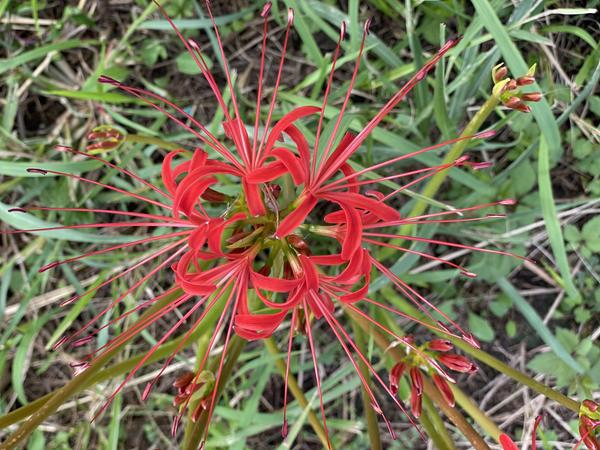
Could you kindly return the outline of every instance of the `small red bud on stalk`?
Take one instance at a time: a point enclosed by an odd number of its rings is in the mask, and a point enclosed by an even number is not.
[[[394,365],[391,370],[389,375],[389,379],[390,391],[395,395],[398,391],[399,385],[399,381],[403,374],[406,367],[405,363],[401,362]]]
[[[521,100],[526,101],[537,102],[541,100],[542,96],[543,95],[539,92],[534,92],[530,93],[526,93],[521,95]]]
[[[454,407],[455,405],[455,399],[451,388],[446,380],[437,374],[433,374],[432,377],[435,385],[438,389],[442,395],[444,399],[449,406]]]
[[[435,351],[446,352],[452,350],[454,346],[453,345],[450,341],[443,339],[434,339],[428,343],[428,349]]]
[[[533,76],[529,76],[525,75],[527,76],[522,76],[516,79],[516,84],[519,86],[524,86],[533,84],[535,81],[535,77]]]
[[[477,366],[465,357],[460,355],[454,354],[442,354],[438,356],[438,360],[444,365],[450,369],[457,372],[470,373],[474,373],[478,370]]]
[[[507,77],[508,71],[508,70],[504,65],[494,72],[494,81],[498,82],[502,80]]]

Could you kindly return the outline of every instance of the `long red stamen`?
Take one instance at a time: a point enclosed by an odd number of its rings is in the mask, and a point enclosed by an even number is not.
[[[460,41],[458,40],[449,40],[437,53],[434,57],[429,60],[383,107],[366,125],[339,156],[336,162],[332,165],[320,175],[319,180],[323,182],[329,179],[333,174],[337,172],[340,166],[347,161],[350,156],[359,148],[362,143],[372,131],[390,112],[400,101],[402,101],[417,83],[424,79],[426,75],[444,55],[446,53]],[[319,181],[314,185],[319,186]]]
[[[114,398],[119,392],[153,354],[191,315],[203,304],[199,302],[195,305],[185,314],[180,318],[178,322],[167,331],[163,336],[144,356],[128,374],[124,379],[108,398],[100,409],[96,413],[92,420],[94,420],[106,410]]]
[[[340,51],[341,45],[346,33],[346,24],[343,20],[340,29],[340,33],[332,59],[331,67],[329,77],[326,85],[317,128],[311,164],[310,179],[311,180],[315,177],[318,155],[319,141],[322,129],[323,120],[325,115],[325,111],[327,104],[329,94],[333,80],[336,65]]]
[[[441,148],[464,140],[479,139],[487,138],[495,135],[495,131],[490,130],[479,133],[449,140],[426,147],[373,165],[360,170],[350,176],[345,176],[335,180],[322,188],[322,189],[342,183],[350,178],[354,178],[369,172],[374,171],[403,160],[408,159],[423,153]]]
[[[260,111],[263,83],[264,71],[265,67],[266,47],[268,32],[268,22],[271,6],[271,2],[266,2],[261,13],[261,17],[263,17],[263,33],[261,49],[261,55],[259,71],[255,117],[253,139],[251,152],[252,160],[252,167],[255,167],[257,156],[256,154],[258,137],[258,130],[260,119]]]
[[[336,328],[339,328],[352,347],[356,350],[357,348],[352,340],[332,314],[328,311],[326,307],[321,307],[321,312],[338,340],[354,368],[371,402],[371,404],[376,413],[382,417],[393,439],[397,438],[390,423],[383,411],[379,403],[375,397],[369,383],[365,378],[360,368],[356,362],[351,352]],[[320,303],[319,299],[313,292],[313,298],[318,305]],[[374,373],[375,371],[369,363],[366,363],[370,371]]]
[[[288,382],[290,371],[290,367],[292,347],[293,342],[294,328],[296,322],[297,314],[297,308],[294,308],[292,314],[290,326],[290,332],[288,341],[287,354],[286,367],[284,383],[283,415],[282,436],[285,438],[287,435],[288,426],[287,417],[287,410],[288,388]]]
[[[211,9],[210,0],[205,0],[205,3],[209,17],[213,25],[213,29],[216,36],[224,70],[231,96],[231,99],[235,114],[235,118],[241,119],[235,122],[237,123],[239,136],[243,134],[241,129],[242,125],[241,118],[236,98],[233,84],[220,34]],[[249,153],[250,149],[247,148],[247,143],[245,139],[241,139],[241,156],[243,156],[247,165],[249,162]]]
[[[446,314],[438,308],[417,292],[401,279],[390,270],[384,266],[376,259],[370,256],[372,263],[391,281],[424,313],[432,320],[436,321],[427,309],[422,305],[425,304],[439,314],[464,335],[467,334],[461,327]]]
[[[116,80],[106,76],[102,76],[97,80],[102,83],[107,83],[133,95],[164,114],[176,123],[191,133],[205,144],[212,148],[240,170],[242,169],[237,159],[199,122],[195,118],[173,103],[161,96],[150,91],[134,87],[128,86]],[[153,98],[168,105],[174,109],[189,120],[211,139],[210,141],[204,136],[189,126],[184,122],[171,113],[157,104],[149,100],[147,97]]]
[[[466,276],[474,279],[477,275],[469,271],[465,268],[461,266],[430,254],[399,246],[384,242],[364,238],[362,242],[367,242],[376,245],[402,251],[408,253],[417,255],[428,259],[435,260],[459,270],[462,274]]]
[[[178,223],[191,224],[187,219],[178,219],[168,216],[159,215],[144,213],[126,211],[105,209],[75,208],[50,207],[32,206],[26,206],[19,209],[25,212],[32,211],[53,211],[76,212],[83,212],[102,213],[127,216],[153,219],[167,221],[172,221]]]
[[[170,256],[151,270],[138,281],[131,286],[122,294],[105,308],[97,314],[74,333],[70,337],[67,342],[71,341],[82,333],[93,324],[97,322],[100,318],[110,311],[128,295],[140,286],[156,273],[165,267],[185,250],[186,246],[183,246]],[[153,255],[153,259],[165,253],[183,243],[184,240],[180,240],[172,245],[165,248]],[[98,288],[103,285],[101,284]]]
[[[364,232],[363,234],[366,236],[388,238],[394,239],[398,238],[404,240],[423,242],[434,244],[466,249],[481,252],[514,257],[523,260],[528,260],[528,258],[508,252],[497,250],[482,248],[455,243],[444,241],[413,236],[388,234],[384,233]]]
[[[85,258],[114,251],[120,249],[152,242],[190,234],[193,232],[191,231],[183,231],[181,232],[171,233],[153,237],[138,240],[123,244],[112,246],[104,249],[93,251],[63,260],[52,262],[40,268],[37,272],[42,272],[60,265],[73,262]]]
[[[93,180],[73,174],[57,171],[47,169],[29,168],[26,171],[44,174],[48,174],[48,173],[71,178],[75,179],[79,181],[85,182],[99,186],[112,191],[118,192],[126,196],[132,197],[145,202],[170,210],[171,207],[161,202],[153,200],[149,198],[112,186]]]
[[[331,450],[331,444],[326,420],[320,376],[318,367],[318,363],[313,338],[310,321],[308,317],[310,310],[307,303],[306,298],[303,301],[303,308],[307,317],[306,318],[306,329],[309,341],[309,345],[313,362],[314,373],[316,379],[317,389],[319,397],[321,414],[328,447]]]
[[[282,54],[275,83],[267,117],[263,133],[257,152],[256,160],[260,160],[264,148],[264,144],[269,131],[269,127],[271,122],[274,109],[279,86],[281,80],[282,72],[286,54],[290,31],[293,24],[294,15],[291,7],[288,11],[288,17],[285,34],[282,50]]]
[[[82,155],[86,157],[100,162],[130,177],[138,181],[156,192],[166,198],[171,198],[171,196],[166,193],[159,188],[135,174],[126,169],[119,167],[119,166],[99,157],[89,153],[83,152],[67,146],[62,145],[58,145],[54,148],[59,151],[67,151],[71,153]]]
[[[227,106],[226,106],[222,95],[204,60],[199,60],[190,44],[184,37],[179,29],[166,12],[157,0],[153,0],[158,7],[162,15],[168,22],[193,59],[196,64],[203,74],[208,82],[227,120],[231,120]]]
[[[145,400],[149,394],[152,388],[159,379],[175,357],[185,345],[194,331],[195,331],[207,314],[209,313],[220,298],[224,291],[230,286],[234,279],[230,278],[226,283],[218,287],[216,291],[211,295],[213,298],[209,304],[206,307],[198,319],[190,326],[188,330],[181,339],[181,341],[165,362],[156,376],[149,382],[147,384],[143,392],[142,399]],[[200,302],[205,303],[209,297],[208,295],[199,299]]]
[[[159,250],[148,255],[143,257],[140,261],[114,276],[105,281],[99,285],[91,288],[87,290],[83,293],[79,295],[76,295],[62,302],[59,306],[65,306],[71,304],[80,299],[84,296],[89,294],[107,285],[129,273],[145,264],[153,259],[174,248],[183,242],[182,240]]]
[[[352,92],[361,63],[363,53],[366,39],[369,32],[370,20],[367,20],[364,25],[363,33],[358,54],[355,65],[343,103],[337,118],[331,135],[328,141],[322,158],[321,159],[322,163],[310,185],[312,189],[320,185],[328,179],[328,178],[319,173],[321,169],[327,162],[328,157],[331,150],[344,114],[351,96]],[[315,149],[315,159],[317,150],[319,149]],[[322,116],[325,112],[321,112]]]

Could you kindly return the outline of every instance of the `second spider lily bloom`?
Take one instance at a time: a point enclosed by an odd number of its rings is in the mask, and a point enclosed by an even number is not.
[[[430,377],[444,400],[449,406],[454,407],[455,403],[454,395],[449,384],[456,382],[441,367],[438,362],[456,372],[462,372],[473,373],[477,370],[475,365],[466,358],[457,354],[447,353],[454,348],[449,341],[441,339],[435,339],[418,346],[414,345],[414,339],[409,336],[399,341],[399,345],[406,345],[406,356],[394,364],[390,372],[389,381],[391,390],[396,394],[402,376],[408,368],[409,375],[411,411],[415,417],[419,417],[421,413],[423,389],[423,376]]]

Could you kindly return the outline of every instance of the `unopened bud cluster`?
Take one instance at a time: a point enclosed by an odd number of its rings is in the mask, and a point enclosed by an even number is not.
[[[532,65],[526,74],[515,79],[507,77],[508,71],[504,64],[499,64],[492,69],[492,77],[494,84],[493,93],[502,103],[507,108],[524,112],[531,112],[530,107],[525,103],[530,102],[538,102],[542,97],[541,92],[535,92],[523,93],[520,88],[535,83],[535,76],[536,64]]]
[[[450,341],[443,339],[434,339],[418,347],[414,346],[412,337],[406,337],[405,341],[408,350],[406,356],[392,367],[389,378],[391,393],[397,393],[401,377],[407,370],[411,387],[410,401],[411,411],[416,418],[420,417],[422,408],[423,382],[423,373],[431,378],[435,386],[442,396],[444,400],[450,407],[454,407],[455,403],[454,396],[449,384],[455,382],[453,378],[448,375],[438,363],[455,372],[474,373],[478,370],[477,366],[466,357],[451,352],[454,347]]]

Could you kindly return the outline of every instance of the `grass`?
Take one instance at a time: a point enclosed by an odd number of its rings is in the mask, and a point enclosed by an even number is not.
[[[538,63],[538,84],[532,88],[545,94],[529,115],[497,107],[482,127],[498,130],[498,136],[466,150],[475,160],[494,162],[492,169],[476,172],[453,169],[434,199],[425,199],[429,208],[462,207],[511,196],[519,202],[505,221],[443,226],[443,235],[462,243],[484,242],[529,256],[537,264],[524,264],[494,255],[478,255],[448,247],[436,250],[480,275],[476,280],[460,280],[453,271],[406,253],[394,267],[452,317],[469,326],[487,352],[578,399],[589,398],[600,388],[600,350],[597,345],[600,305],[600,235],[592,224],[600,203],[600,136],[596,125],[600,118],[598,30],[589,8],[572,8],[565,2],[510,2],[475,0],[472,5],[455,1],[414,3],[395,0],[304,1],[288,0],[275,3],[273,28],[284,26],[285,7],[295,7],[296,20],[278,103],[278,115],[300,105],[320,104],[340,21],[349,23],[338,77],[326,115],[335,118],[343,98],[366,17],[373,17],[366,55],[359,71],[350,117],[343,125],[357,132],[445,37],[463,35],[461,43],[366,142],[355,161],[358,168],[457,136],[491,93],[491,68],[503,60],[513,75],[522,75],[532,63]],[[26,172],[29,166],[83,174],[124,189],[142,191],[114,170],[52,150],[56,143],[85,148],[87,135],[95,126],[111,123],[128,135],[125,144],[102,155],[158,184],[160,140],[183,146],[194,145],[192,136],[143,103],[96,83],[102,73],[167,96],[221,134],[216,104],[199,75],[188,75],[181,56],[185,51],[150,2],[109,3],[80,2],[82,9],[43,2],[0,2],[0,217],[2,229],[57,223],[76,224],[92,220],[87,213],[14,214],[7,209],[32,204],[78,207],[132,207],[122,196],[67,179]],[[79,315],[58,305],[73,294],[86,292],[142,254],[102,255],[39,274],[38,269],[52,261],[74,256],[95,243],[123,243],[132,237],[81,230],[1,236],[0,301],[0,415],[12,412],[59,387],[72,377],[71,364],[81,352],[49,349],[63,331],[75,329],[139,279],[132,274],[112,288],[93,291]],[[90,418],[117,385],[109,379],[82,391],[28,439],[28,448],[177,448],[169,434],[173,391],[169,385],[178,370],[194,365],[194,349],[186,349],[146,403],[141,401],[143,386],[160,367],[156,362],[131,381],[104,417],[90,424]],[[282,381],[273,355],[260,345],[245,346],[213,419],[209,444],[214,448],[316,448],[319,444],[308,423],[318,411],[310,358],[298,350],[293,368],[311,409],[290,403],[290,433],[285,441],[280,437]],[[527,402],[531,392],[486,367],[478,376],[461,380],[460,387],[507,433],[525,439],[534,417],[544,410],[549,420],[543,427],[548,449],[574,441],[573,413],[553,402]],[[317,337],[324,379],[325,398],[336,447],[362,449],[370,445],[358,389],[359,377],[323,326]],[[260,24],[256,17],[263,4],[240,0],[238,7],[216,6],[230,64],[235,68],[240,108],[253,118]],[[214,48],[215,39],[199,1],[174,0],[164,3],[186,33]],[[424,448],[424,443],[390,402],[384,406],[402,432],[399,440],[392,442],[380,423],[383,448]],[[129,361],[158,340],[170,324],[166,319],[130,344],[111,362],[126,372]],[[129,306],[168,287],[170,279],[153,279],[124,298]],[[381,279],[373,284],[373,296],[392,305],[401,305],[397,292]],[[443,149],[399,164],[407,170],[440,163],[445,155]],[[364,345],[382,373],[391,366],[367,334]],[[404,215],[413,209],[423,186],[418,185],[397,204]],[[278,64],[280,51],[279,29],[269,36],[271,66]],[[447,429],[459,447],[467,441],[453,425]],[[207,51],[220,85],[219,56]],[[402,329],[418,335],[423,332],[401,321]],[[286,347],[285,333],[276,334],[279,348]],[[0,429],[0,441],[15,428]],[[110,337],[102,332],[98,346]],[[420,236],[437,230],[421,228]]]

